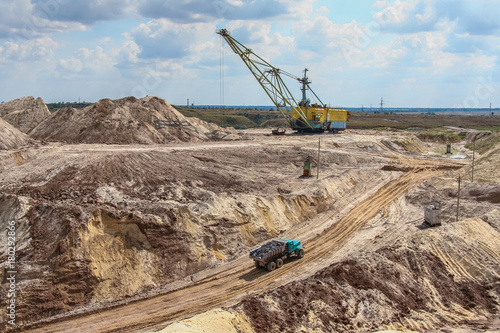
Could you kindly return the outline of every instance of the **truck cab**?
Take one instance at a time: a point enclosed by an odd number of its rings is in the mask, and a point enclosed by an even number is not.
[[[282,238],[282,240],[287,242],[287,250],[289,254],[295,253],[298,254],[303,247],[303,246],[299,240],[293,240]]]

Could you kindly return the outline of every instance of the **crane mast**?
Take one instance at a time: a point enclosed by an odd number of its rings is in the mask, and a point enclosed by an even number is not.
[[[349,117],[349,111],[342,109],[335,109],[327,107],[314,92],[311,88],[309,79],[307,75],[308,70],[306,67],[302,79],[296,76],[280,69],[272,65],[232,37],[226,29],[221,29],[216,32],[224,38],[231,48],[242,60],[280,112],[286,120],[292,129],[302,132],[323,132],[327,130],[330,132],[335,133],[346,128],[346,123]],[[296,80],[301,84],[302,98],[299,104],[297,102],[282,79],[282,74]],[[311,105],[306,93],[307,90],[311,91],[321,104],[313,104]]]
[[[306,106],[308,103],[309,105],[309,100],[307,98],[306,92],[308,88],[307,88],[309,83],[311,83],[308,78],[307,76],[307,72],[308,70],[306,67],[304,70],[304,75],[302,79],[302,85],[301,89],[302,93],[302,99],[300,103],[301,106]]]

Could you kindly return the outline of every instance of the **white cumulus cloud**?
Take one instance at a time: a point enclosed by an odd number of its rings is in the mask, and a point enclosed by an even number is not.
[[[47,37],[29,40],[24,42],[18,43],[8,41],[4,43],[4,45],[0,51],[0,58],[4,61],[10,60],[13,61],[48,61],[54,56],[54,49],[58,47],[58,43]]]
[[[8,39],[12,41],[17,42],[24,40],[43,37],[50,33],[66,31],[85,30],[85,26],[77,22],[62,22],[57,20],[52,16],[47,13],[43,15],[38,15],[34,14],[34,8],[37,6],[29,0],[18,0],[14,1],[0,1],[0,39]],[[59,2],[64,0],[52,0],[56,6],[51,5],[47,7],[47,11],[50,8],[57,8]],[[44,3],[48,4],[52,1],[47,1]]]
[[[180,58],[189,55],[192,48],[197,44],[202,42],[207,39],[215,33],[215,23],[199,23],[187,24],[175,23],[166,19],[156,19],[140,25],[126,35],[135,42],[142,51],[139,56],[146,59],[157,58]]]

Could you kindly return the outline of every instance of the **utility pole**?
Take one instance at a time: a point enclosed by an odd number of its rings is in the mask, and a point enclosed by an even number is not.
[[[318,143],[318,150],[317,167],[317,179],[319,179],[320,165],[320,152],[321,138],[319,138]]]
[[[472,170],[472,183],[474,183],[474,174],[475,158],[475,144],[477,133],[475,137],[474,135],[473,144],[473,153]]]
[[[457,201],[457,209],[456,216],[456,220],[458,223],[459,216],[460,200],[461,182],[461,177],[459,174],[458,183]]]

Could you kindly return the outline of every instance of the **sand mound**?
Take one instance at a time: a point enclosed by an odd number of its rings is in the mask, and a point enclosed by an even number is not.
[[[73,143],[140,144],[153,144],[173,142],[193,142],[210,140],[215,133],[223,132],[222,138],[230,133],[224,131],[218,126],[190,118],[185,117],[163,99],[150,96],[140,99],[129,97],[117,100],[103,99],[92,105],[83,109],[65,108],[59,110],[30,132],[31,136],[35,138],[56,141],[62,141]]]
[[[0,119],[0,149],[16,149],[20,147],[29,143],[30,138],[25,134],[16,129],[16,128],[1,118]]]
[[[31,96],[27,97],[24,97],[10,101],[6,103],[0,104],[0,116],[9,123],[24,133],[27,133],[45,119],[51,115],[42,98],[37,98],[36,100]]]

